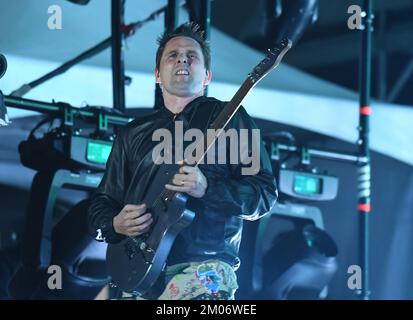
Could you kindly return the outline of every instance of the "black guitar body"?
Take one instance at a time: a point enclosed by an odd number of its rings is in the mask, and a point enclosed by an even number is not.
[[[142,295],[148,291],[156,281],[163,269],[173,243],[179,232],[190,224],[195,216],[193,212],[185,209],[187,199],[186,195],[179,193],[175,193],[171,199],[165,198],[155,206],[151,206],[148,210],[154,218],[153,228],[147,234],[136,237],[129,237],[117,244],[109,244],[106,257],[108,266],[109,273],[112,277],[112,282],[127,292]],[[176,173],[179,167],[178,165],[164,165],[159,168],[143,202],[148,205],[154,202],[166,183],[170,181],[172,176]]]

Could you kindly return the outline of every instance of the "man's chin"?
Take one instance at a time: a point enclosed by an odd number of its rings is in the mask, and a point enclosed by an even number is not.
[[[179,97],[186,98],[192,97],[200,94],[200,91],[202,91],[202,88],[201,90],[197,90],[193,88],[183,87],[179,88],[175,88],[177,89],[173,91],[172,94]]]
[[[197,92],[183,92],[176,94],[177,97],[184,98],[189,98],[199,96],[199,93]]]

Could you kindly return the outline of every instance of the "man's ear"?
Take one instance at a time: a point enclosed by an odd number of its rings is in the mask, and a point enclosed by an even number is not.
[[[161,83],[160,74],[159,70],[156,68],[155,67],[154,74],[156,79],[156,83]]]
[[[207,86],[210,82],[212,78],[212,71],[210,70],[206,70],[206,74],[203,84],[205,86]]]

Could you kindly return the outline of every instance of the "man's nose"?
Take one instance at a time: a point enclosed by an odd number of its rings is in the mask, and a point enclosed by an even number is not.
[[[184,55],[180,55],[178,58],[178,63],[188,63],[188,60],[186,56]]]

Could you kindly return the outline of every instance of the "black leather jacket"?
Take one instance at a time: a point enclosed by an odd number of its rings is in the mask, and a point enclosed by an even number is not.
[[[199,168],[207,178],[208,185],[205,196],[201,198],[189,197],[187,207],[196,213],[193,222],[177,236],[168,259],[168,265],[184,262],[212,259],[220,259],[237,268],[239,264],[238,252],[241,239],[242,219],[255,220],[267,213],[275,203],[277,196],[276,182],[273,176],[268,155],[261,143],[260,150],[260,169],[257,175],[241,175],[241,166],[250,167],[250,165],[238,164],[231,164],[227,155],[227,164],[217,164],[210,165],[200,164]],[[174,119],[174,114],[164,107],[148,116],[136,119],[121,129],[115,141],[107,165],[106,173],[92,199],[88,214],[90,231],[96,236],[101,234],[108,243],[115,243],[124,238],[115,232],[112,225],[113,217],[118,214],[126,204],[140,204],[151,179],[149,175],[153,164],[151,153],[158,141],[152,141],[152,133],[159,128],[173,129],[174,121],[183,120],[185,130],[188,126],[188,121],[199,106],[213,108],[209,122],[213,120],[226,104],[213,98],[198,97],[185,107],[179,116]],[[226,128],[248,129],[257,128],[242,106],[237,112]]]

